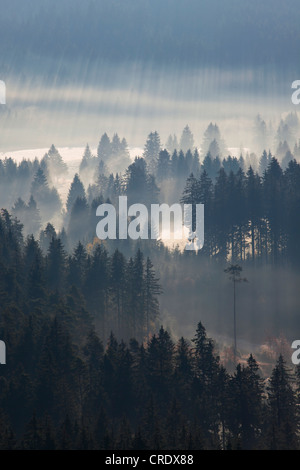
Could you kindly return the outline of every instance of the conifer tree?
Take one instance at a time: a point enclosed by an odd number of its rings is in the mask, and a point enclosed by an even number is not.
[[[148,339],[150,328],[150,324],[154,324],[159,314],[159,306],[158,297],[162,292],[161,287],[158,280],[155,276],[153,265],[149,257],[147,257],[144,274],[144,298],[146,321],[146,335]]]
[[[185,154],[188,150],[193,151],[194,147],[194,140],[193,135],[188,125],[186,125],[182,132],[182,134],[180,140],[180,148]]]
[[[111,143],[107,133],[104,133],[101,138],[97,149],[97,155],[99,162],[101,159],[104,163],[108,163],[111,156]]]
[[[268,396],[268,403],[271,420],[270,425],[271,429],[269,431],[273,450],[287,450],[297,448],[298,443],[297,432],[297,420],[295,411],[296,405],[296,400],[294,391],[292,385],[292,376],[286,365],[286,364],[281,354],[272,372],[269,384],[267,388]]]
[[[70,214],[74,204],[77,198],[85,198],[85,192],[84,187],[82,183],[79,178],[78,174],[76,173],[71,184],[68,194],[66,206],[67,212]]]
[[[47,279],[50,290],[62,290],[64,284],[65,278],[66,256],[63,246],[60,239],[53,237],[50,243],[47,255],[47,266],[46,271]]]
[[[161,150],[161,146],[160,137],[157,131],[154,131],[149,134],[145,145],[144,150],[143,156],[147,164],[148,169],[150,173],[154,174],[155,171],[157,166],[157,162],[160,150]]]

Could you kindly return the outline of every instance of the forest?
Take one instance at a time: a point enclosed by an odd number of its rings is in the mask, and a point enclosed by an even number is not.
[[[0,0],[0,81],[5,94],[0,101],[0,450],[101,450],[103,455],[130,455],[142,450],[181,455],[202,450],[225,451],[236,450],[300,450],[300,346],[299,316],[300,306],[300,143],[299,84],[300,17],[299,0],[83,0]],[[118,202],[127,200],[127,210]]]
[[[0,449],[97,449],[106,450],[175,449],[180,450],[299,449],[300,368],[294,366],[286,354],[256,357],[252,351],[239,350],[236,362],[232,348],[231,292],[228,280],[226,301],[229,317],[223,316],[224,330],[230,338],[227,350],[207,332],[206,321],[215,332],[222,327],[214,302],[206,293],[222,287],[220,279],[228,265],[240,265],[247,275],[254,272],[259,284],[268,268],[271,278],[285,272],[293,278],[291,292],[296,296],[300,261],[298,238],[300,226],[300,143],[292,138],[296,115],[290,115],[278,128],[278,145],[275,153],[263,148],[260,156],[242,151],[238,155],[229,154],[217,124],[209,124],[199,151],[189,126],[184,127],[180,140],[173,134],[163,146],[157,130],[148,135],[142,154],[130,159],[127,141],[116,134],[111,138],[106,132],[100,138],[96,154],[86,145],[78,171],[72,178],[65,203],[60,197],[60,183],[70,170],[53,144],[42,159],[15,161],[11,158],[0,160],[0,194],[2,207],[0,221],[0,337],[6,344],[7,363],[0,366]],[[187,253],[177,245],[169,246],[162,240],[99,240],[96,236],[96,208],[103,202],[115,203],[120,195],[126,195],[130,204],[138,202],[147,206],[157,202],[199,204],[205,205],[205,243],[202,251]],[[246,316],[257,334],[259,321],[275,321],[274,284],[270,296],[264,298],[265,315],[254,309],[245,290]],[[276,320],[282,327],[287,318],[294,333],[298,319],[286,313]],[[257,128],[263,141],[265,127],[262,119],[257,119]],[[193,311],[193,322],[187,326],[189,309]],[[278,290],[286,287],[287,281],[278,284]]]
[[[263,149],[259,158],[255,154],[225,155],[225,144],[217,125],[211,123],[205,133],[200,155],[189,126],[185,126],[179,143],[175,135],[170,135],[165,147],[161,143],[159,135],[156,131],[149,133],[143,154],[130,161],[127,141],[115,134],[111,140],[106,133],[101,136],[95,157],[87,143],[78,171],[74,176],[68,192],[66,203],[63,203],[57,189],[63,176],[68,174],[68,168],[54,144],[41,160],[24,160],[18,164],[11,158],[0,159],[1,206],[7,208],[13,217],[22,222],[24,236],[33,234],[39,241],[42,249],[47,252],[50,235],[58,230],[58,236],[68,254],[73,251],[79,240],[86,246],[95,241],[96,209],[103,201],[117,205],[118,197],[124,194],[128,199],[128,204],[141,203],[149,207],[154,203],[168,203],[205,204],[205,246],[199,255],[213,260],[250,261],[254,263],[280,264],[298,264],[300,255],[297,241],[299,225],[299,172],[300,142],[295,141],[292,151],[288,142],[293,140],[293,134],[299,125],[297,115],[290,114],[279,126],[277,133],[278,143],[275,153]],[[114,249],[122,243],[107,240],[108,250]],[[124,243],[121,251],[130,252],[133,248],[129,243]],[[266,124],[259,120],[259,131]],[[162,247],[152,246],[153,251]]]
[[[141,251],[127,262],[118,250],[110,258],[104,248],[97,246],[92,255],[88,256],[80,242],[72,255],[67,258],[60,240],[52,236],[47,255],[43,254],[36,240],[31,236],[24,243],[20,226],[4,209],[1,215],[1,337],[6,340],[8,359],[7,366],[1,366],[1,422],[0,449],[225,449],[298,449],[300,368],[296,367],[292,374],[281,355],[269,378],[264,378],[254,357],[250,355],[246,364],[238,364],[230,375],[221,363],[213,340],[208,337],[204,326],[200,322],[191,341],[181,338],[175,343],[162,326],[151,336],[145,327],[151,329],[158,313],[157,297],[161,292],[149,257],[144,263]],[[117,334],[128,331],[126,342],[107,330],[107,343],[102,341],[96,331],[105,327],[105,316],[114,326]]]

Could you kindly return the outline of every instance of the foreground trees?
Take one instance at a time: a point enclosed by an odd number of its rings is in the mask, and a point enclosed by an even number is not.
[[[7,346],[7,364],[0,369],[0,449],[298,449],[299,445],[299,369],[289,371],[283,358],[279,358],[268,381],[264,381],[258,364],[252,355],[229,372],[224,368],[213,341],[200,321],[192,341],[182,338],[175,341],[163,326],[157,328],[158,300],[161,289],[151,261],[139,250],[128,260],[118,249],[110,256],[103,245],[97,245],[90,254],[80,242],[72,255],[67,256],[60,240],[50,225],[46,232],[51,235],[46,256],[32,235],[24,243],[20,226],[5,210],[0,217],[0,298],[0,336]]]
[[[2,379],[3,385],[0,396],[0,449],[113,449],[117,450],[144,449],[190,450],[195,449],[299,449],[297,398],[297,390],[294,386],[295,376],[288,372],[282,357],[277,360],[268,385],[264,385],[259,366],[251,354],[246,364],[238,364],[234,372],[230,375],[221,364],[212,340],[208,338],[204,326],[199,323],[192,343],[182,338],[176,344],[162,326],[144,345],[132,339],[129,346],[120,341],[111,333],[105,347],[93,330],[85,335],[85,341],[79,349],[72,342],[68,329],[68,320],[56,317],[48,323],[42,322],[42,330],[36,327],[36,319],[31,320],[30,335],[26,327],[21,342],[15,344],[11,361],[19,369],[7,371]],[[26,362],[20,375],[21,355],[25,347],[27,351]]]

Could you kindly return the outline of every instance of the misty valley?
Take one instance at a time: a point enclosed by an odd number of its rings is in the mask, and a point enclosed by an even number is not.
[[[221,451],[221,457],[233,456],[232,450],[300,450],[300,106],[300,0],[59,0],[0,0],[0,450],[98,450],[98,465],[126,465],[142,469],[144,464],[203,466],[203,450]]]
[[[93,151],[87,143],[75,163],[71,156],[67,161],[53,143],[41,158],[14,159],[12,155],[0,159],[0,198],[2,207],[0,221],[0,335],[6,350],[6,362],[1,361],[0,416],[0,448],[37,449],[211,449],[293,448],[298,445],[296,408],[299,402],[300,368],[292,362],[292,342],[296,340],[299,306],[300,257],[299,240],[300,218],[300,128],[296,112],[279,121],[275,134],[276,148],[272,150],[263,146],[270,137],[260,115],[255,120],[257,141],[261,147],[260,153],[243,149],[234,153],[227,147],[218,125],[210,123],[197,145],[189,125],[185,126],[179,139],[174,133],[163,143],[157,131],[150,132],[138,154],[133,154],[125,138],[104,133]],[[170,236],[184,221],[189,231],[198,234],[196,211],[200,206],[205,208],[201,250],[185,250],[186,240],[175,240]],[[156,237],[161,208],[167,209],[160,223],[169,230]],[[170,216],[172,207],[180,211],[180,220]],[[182,207],[190,207],[189,217],[182,218]]]

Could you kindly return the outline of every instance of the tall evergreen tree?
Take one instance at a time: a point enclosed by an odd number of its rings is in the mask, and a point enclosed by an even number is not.
[[[147,138],[146,144],[145,144],[143,156],[147,164],[150,173],[154,173],[156,169],[157,165],[157,161],[161,147],[160,137],[157,131],[154,131],[149,134]]]
[[[180,148],[185,154],[188,150],[193,151],[194,147],[194,140],[193,135],[188,125],[186,125],[182,132],[182,134],[180,140]]]
[[[86,197],[84,187],[77,173],[76,173],[71,184],[68,194],[66,205],[67,212],[70,214],[73,206],[77,198],[84,198]]]
[[[268,403],[271,420],[269,432],[271,447],[274,450],[285,450],[297,448],[297,423],[295,411],[296,404],[295,395],[292,386],[292,377],[290,372],[287,367],[282,355],[280,355],[272,373],[267,391],[268,391]]]
[[[154,324],[159,314],[159,306],[158,297],[162,292],[161,287],[159,283],[159,279],[155,277],[153,265],[149,257],[147,257],[145,268],[144,277],[144,301],[145,305],[146,325],[146,334],[148,338],[150,330],[150,324]]]
[[[62,290],[64,283],[65,279],[66,257],[65,251],[60,239],[53,237],[50,243],[47,255],[47,279],[50,290]]]
[[[99,162],[101,159],[104,163],[108,163],[111,156],[111,143],[107,133],[104,133],[101,137],[97,150],[97,155]]]

